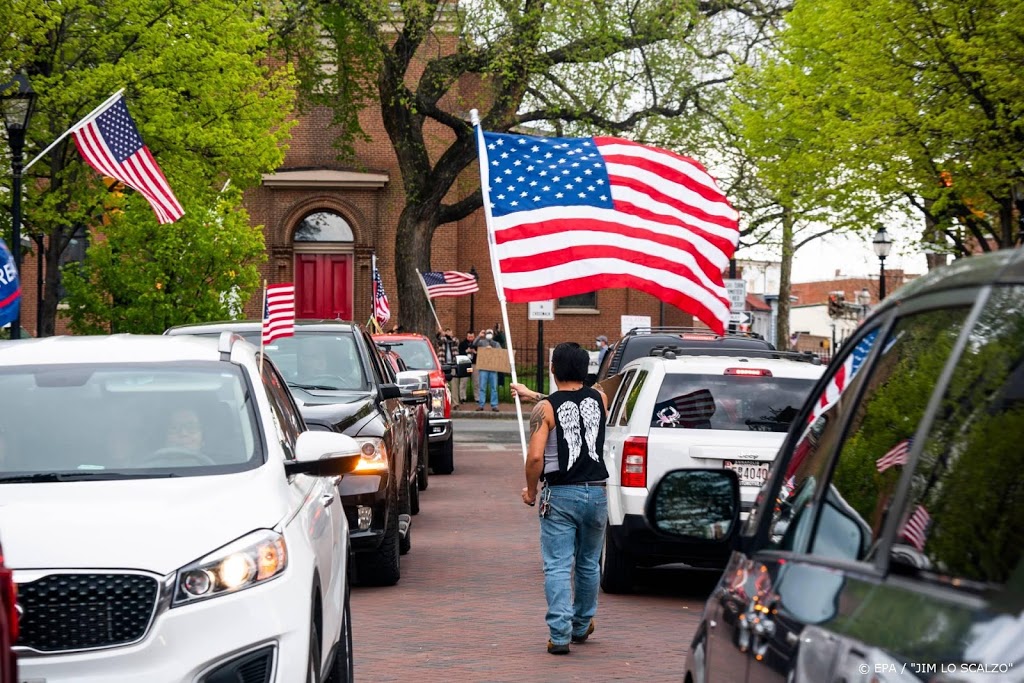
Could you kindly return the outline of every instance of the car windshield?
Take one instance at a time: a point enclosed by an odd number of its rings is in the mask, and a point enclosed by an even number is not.
[[[667,374],[660,389],[651,419],[651,427],[786,432],[813,387],[814,380],[760,376]]]
[[[304,331],[297,327],[294,336],[277,339],[264,348],[292,389],[315,390],[370,391],[352,332],[320,332]],[[247,340],[258,346],[260,342],[260,331],[242,333]]]
[[[219,474],[258,467],[264,460],[252,401],[241,368],[221,362],[187,363],[17,366],[0,370],[0,481],[104,479],[122,476],[147,477]]]
[[[387,346],[401,357],[409,370],[420,370],[433,371],[437,369],[435,357],[431,347],[425,340],[414,340],[399,342],[387,342]]]

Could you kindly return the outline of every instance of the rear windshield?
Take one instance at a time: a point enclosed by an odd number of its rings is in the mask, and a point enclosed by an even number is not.
[[[296,329],[294,336],[279,338],[265,347],[267,352],[291,387],[347,391],[368,391],[369,387],[353,333],[349,332],[313,332]],[[260,331],[246,332],[239,333],[256,346],[260,345]]]
[[[668,374],[660,389],[651,420],[651,427],[780,432],[786,432],[813,387],[814,380],[755,376]]]
[[[386,346],[399,355],[403,360],[409,370],[420,370],[433,371],[437,369],[434,354],[429,344],[423,340],[413,340],[415,341],[391,342],[386,342]]]

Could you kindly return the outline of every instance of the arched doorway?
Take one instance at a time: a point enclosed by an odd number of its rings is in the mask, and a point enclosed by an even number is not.
[[[311,319],[336,319],[351,320],[353,312],[353,231],[347,221],[338,213],[328,210],[319,210],[305,216],[293,233],[295,259],[296,317]]]

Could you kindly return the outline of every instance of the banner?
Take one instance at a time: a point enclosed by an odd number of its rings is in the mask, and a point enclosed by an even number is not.
[[[0,326],[6,325],[19,318],[21,290],[19,275],[12,255],[4,241],[0,238]]]

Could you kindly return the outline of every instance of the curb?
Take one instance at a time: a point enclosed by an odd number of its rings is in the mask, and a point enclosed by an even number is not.
[[[501,410],[496,413],[487,409],[483,411],[476,411],[476,408],[468,411],[464,410],[452,410],[452,420],[471,419],[493,419],[516,420],[516,414],[514,410]],[[529,411],[524,409],[522,418],[526,421],[529,417]]]

